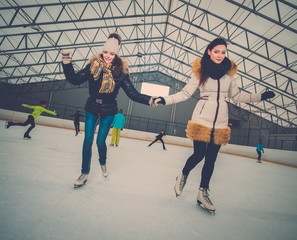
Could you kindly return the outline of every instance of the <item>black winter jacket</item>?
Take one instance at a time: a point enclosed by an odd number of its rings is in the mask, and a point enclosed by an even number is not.
[[[140,93],[136,90],[131,81],[128,72],[127,74],[123,73],[118,77],[114,77],[115,85],[114,91],[110,93],[99,93],[102,81],[102,74],[96,82],[93,77],[90,71],[91,64],[89,64],[83,69],[76,73],[75,72],[72,64],[62,64],[66,80],[75,85],[79,85],[87,81],[89,85],[89,97],[85,105],[85,110],[94,114],[103,116],[116,114],[118,112],[117,103],[117,97],[119,89],[122,88],[128,97],[134,101],[147,105],[149,105],[150,96]]]

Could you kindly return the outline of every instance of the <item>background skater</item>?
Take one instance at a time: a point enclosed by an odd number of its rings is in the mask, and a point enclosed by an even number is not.
[[[26,121],[22,123],[17,123],[10,121],[6,123],[6,128],[8,128],[12,126],[26,126],[30,124],[31,125],[25,133],[23,137],[26,139],[31,139],[31,137],[29,134],[32,129],[35,128],[35,119],[36,119],[44,112],[52,115],[57,116],[57,113],[54,111],[49,110],[45,108],[46,106],[46,102],[42,100],[41,100],[39,106],[33,106],[26,104],[24,104],[20,105],[26,108],[33,109],[33,111],[28,117]]]
[[[110,146],[114,146],[115,143],[116,147],[119,145],[120,139],[120,133],[123,129],[125,125],[125,122],[126,120],[122,109],[120,109],[118,113],[115,116],[113,122],[111,126],[113,128],[112,131],[112,136]]]
[[[75,114],[74,114],[70,116],[74,117],[74,125],[76,133],[76,137],[80,131],[80,117],[84,117],[84,115],[79,112],[81,111],[77,110]]]
[[[161,142],[163,146],[163,150],[166,150],[165,145],[165,144],[162,138],[164,137],[162,136],[166,136],[165,132],[164,130],[160,130],[162,131],[156,136],[154,141],[149,144],[148,147],[149,147],[155,143],[155,142],[160,141],[161,141]]]
[[[262,163],[261,158],[262,155],[261,152],[265,153],[264,152],[264,147],[263,149],[262,139],[259,139],[259,142],[258,142],[256,150],[258,155],[257,160],[258,158],[257,162],[260,163]]]

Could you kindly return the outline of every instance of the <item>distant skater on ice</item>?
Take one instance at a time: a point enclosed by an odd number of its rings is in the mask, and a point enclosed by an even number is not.
[[[115,116],[111,126],[112,128],[112,134],[110,146],[114,146],[118,147],[120,140],[120,134],[123,129],[125,126],[126,119],[121,108],[118,113]]]
[[[270,91],[262,93],[252,93],[240,92],[234,77],[237,71],[237,65],[226,57],[227,45],[225,40],[221,38],[217,38],[210,43],[205,50],[203,57],[194,61],[192,68],[192,77],[181,91],[172,95],[157,98],[154,102],[165,105],[175,104],[189,99],[198,88],[200,91],[200,97],[193,112],[191,120],[187,123],[186,136],[193,140],[194,152],[187,160],[180,175],[176,178],[176,182],[174,189],[177,197],[181,195],[184,188],[190,172],[200,162],[205,158],[201,174],[201,179],[197,196],[197,204],[202,205],[208,210],[214,212],[216,209],[209,197],[209,185],[214,169],[216,159],[221,146],[228,143],[230,139],[231,130],[228,124],[228,106],[226,100],[227,97],[232,99],[236,103],[241,102],[243,103],[256,102],[274,97],[274,93]]]
[[[262,143],[262,139],[259,139],[259,141],[256,148],[256,151],[258,155],[257,160],[258,163],[262,163],[261,159],[262,153],[263,152],[264,154],[264,148]]]
[[[162,138],[164,137],[162,136],[166,136],[165,131],[163,130],[161,130],[159,134],[155,137],[155,140],[151,142],[148,146],[149,147],[155,143],[155,142],[159,141],[161,142],[163,146],[163,150],[166,150],[165,144]]]
[[[84,115],[79,112],[81,111],[77,110],[76,113],[71,115],[73,118],[74,116],[74,124],[76,135],[77,137],[78,133],[80,133],[80,117],[84,117]]]
[[[73,186],[77,187],[82,186],[87,182],[91,164],[92,148],[96,126],[99,120],[99,128],[96,141],[99,157],[99,162],[104,177],[108,176],[106,163],[107,157],[107,152],[106,139],[115,115],[118,111],[117,102],[117,95],[121,87],[129,98],[139,103],[150,106],[153,102],[153,98],[147,95],[141,94],[136,90],[131,81],[127,64],[123,59],[119,57],[119,47],[121,43],[121,37],[116,33],[111,33],[105,43],[101,53],[96,54],[91,57],[89,63],[81,70],[75,73],[74,68],[71,62],[72,58],[72,53],[67,50],[62,52],[62,64],[66,80],[75,85],[79,85],[88,81],[89,89],[89,97],[85,105],[85,133],[83,145],[82,156],[81,174],[75,182]]]
[[[11,127],[12,126],[24,126],[31,125],[27,130],[24,135],[23,138],[26,139],[31,139],[31,137],[29,134],[34,127],[35,129],[35,119],[36,119],[44,112],[52,115],[57,116],[57,113],[54,111],[49,110],[45,108],[46,106],[46,102],[42,100],[41,100],[39,104],[39,106],[34,106],[26,104],[24,104],[20,105],[26,108],[33,109],[33,112],[30,114],[25,122],[21,123],[11,122],[13,121],[6,122],[6,127],[7,129]]]

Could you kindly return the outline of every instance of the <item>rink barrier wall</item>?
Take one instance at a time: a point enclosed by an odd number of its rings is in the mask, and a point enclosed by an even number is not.
[[[282,150],[265,148],[264,145],[264,153],[261,160],[265,161],[289,166],[297,168],[297,152],[295,151]],[[222,146],[220,152],[228,154],[236,155],[250,158],[254,160],[257,158],[256,147],[238,145],[230,144]],[[35,120],[36,124],[39,125],[55,127],[74,130],[74,125],[72,120],[61,119],[57,117],[41,116]],[[152,141],[158,133],[154,133],[132,130],[128,129],[124,129],[121,133],[122,138],[123,137],[140,140],[148,141]],[[0,119],[4,121],[10,121],[23,122],[27,119],[28,113],[16,112],[3,109],[0,109]],[[191,140],[187,138],[172,136],[168,135],[163,138],[166,144],[188,147],[192,148],[193,145]],[[84,124],[81,124],[80,130],[84,132]]]

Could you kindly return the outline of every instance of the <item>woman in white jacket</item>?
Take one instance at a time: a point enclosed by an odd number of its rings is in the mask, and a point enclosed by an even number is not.
[[[228,106],[225,98],[230,98],[235,102],[240,102],[244,103],[253,102],[257,102],[276,96],[272,91],[261,93],[250,93],[240,92],[234,78],[237,71],[237,65],[226,57],[227,43],[223,38],[217,38],[210,43],[207,47],[202,58],[195,60],[192,66],[192,77],[183,89],[177,93],[169,96],[159,97],[154,100],[155,104],[161,104],[166,105],[175,104],[186,100],[190,98],[198,88],[200,91],[200,98],[193,112],[191,120],[188,123],[186,131],[187,137],[193,139],[194,148],[194,152],[188,159],[181,173],[176,180],[175,190],[176,196],[181,195],[189,174],[194,167],[205,158],[204,164],[201,174],[201,180],[198,192],[197,203],[202,205],[207,209],[211,211],[215,211],[215,207],[209,197],[208,192],[210,180],[213,172],[216,159],[221,145],[227,144],[230,140],[231,130],[228,124]]]

